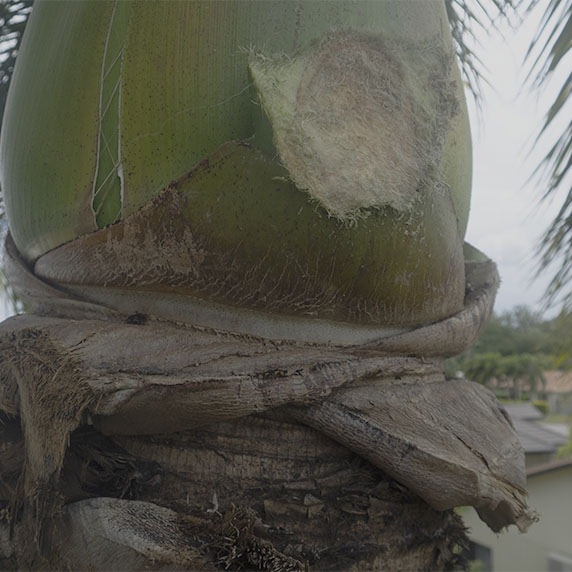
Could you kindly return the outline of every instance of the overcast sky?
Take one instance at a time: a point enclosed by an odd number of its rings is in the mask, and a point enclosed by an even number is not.
[[[540,185],[527,182],[532,170],[546,151],[546,144],[530,152],[533,141],[553,96],[554,90],[542,97],[523,87],[526,70],[522,63],[524,55],[539,21],[540,12],[513,30],[507,25],[502,25],[502,34],[494,33],[490,37],[483,36],[479,54],[487,67],[491,87],[485,86],[481,114],[477,113],[469,96],[469,104],[472,120],[474,159],[474,171],[472,204],[467,236],[467,240],[483,251],[498,264],[502,280],[495,307],[496,312],[506,311],[521,303],[540,311],[542,294],[548,282],[548,276],[533,282],[536,261],[534,252],[540,236],[554,216],[561,198],[556,197],[552,204],[538,204],[543,189]],[[6,304],[0,300],[0,320],[7,312]],[[547,317],[557,313],[554,309],[547,313]]]
[[[546,152],[549,141],[543,142],[531,151],[532,145],[558,86],[558,80],[541,96],[523,85],[527,70],[523,63],[524,56],[539,22],[541,11],[534,14],[514,30],[507,25],[502,25],[503,34],[495,33],[483,38],[480,54],[487,67],[491,87],[485,87],[482,114],[478,115],[473,104],[469,101],[473,132],[474,170],[472,204],[466,239],[497,262],[502,280],[495,307],[496,312],[506,311],[519,304],[526,304],[538,310],[542,308],[542,295],[549,281],[546,275],[532,282],[537,263],[534,254],[539,238],[555,215],[563,197],[562,193],[551,201],[540,204],[539,199],[543,192],[542,184],[528,182],[531,173]],[[557,308],[547,312],[547,317],[557,313]]]

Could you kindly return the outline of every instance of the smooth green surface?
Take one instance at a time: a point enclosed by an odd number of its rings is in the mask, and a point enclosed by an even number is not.
[[[472,182],[472,143],[470,125],[468,119],[468,113],[463,84],[461,80],[460,71],[456,64],[451,71],[456,83],[457,95],[461,109],[459,114],[453,119],[446,143],[441,168],[441,177],[451,188],[459,223],[460,236],[465,237],[469,217]]]
[[[253,104],[248,71],[248,50],[253,47],[263,48],[265,52],[293,54],[333,29],[354,27],[369,30],[381,30],[390,37],[405,37],[420,41],[439,35],[447,24],[444,10],[440,3],[427,1],[389,2],[334,0],[328,2],[278,0],[271,2],[139,2],[134,7],[126,50],[124,80],[122,92],[122,131],[121,144],[125,181],[123,213],[127,215],[146,203],[160,190],[226,141],[251,138],[254,134],[254,116],[261,111]],[[153,50],[148,48],[153,37]]]
[[[463,250],[465,261],[478,262],[484,262],[490,259],[489,257],[481,251],[466,241],[463,245]]]
[[[123,0],[114,5],[111,21],[108,32],[102,75],[100,109],[100,117],[101,125],[99,137],[97,174],[93,194],[93,206],[99,228],[118,220],[121,216],[122,204],[120,172],[120,112],[121,84],[123,65],[123,58],[130,13],[132,4],[130,0]]]
[[[96,171],[99,118],[99,91],[101,79],[101,66],[108,27],[114,4],[106,1],[80,2],[39,2],[35,5],[23,39],[6,106],[0,144],[0,175],[10,230],[20,251],[29,260],[79,235],[93,231],[96,227],[92,204],[93,185]]]
[[[15,71],[2,131],[0,176],[12,234],[21,253],[29,260],[95,228],[94,209],[98,212],[97,227],[114,221],[120,209],[123,218],[148,202],[155,194],[229,140],[253,140],[262,111],[253,98],[248,66],[249,48],[292,55],[335,29],[349,28],[382,33],[387,39],[420,42],[441,37],[445,50],[453,50],[443,3],[425,0],[391,1],[335,0],[324,2],[310,0],[261,2],[257,1],[151,2],[119,2],[94,0],[38,1],[31,17]],[[443,179],[450,184],[461,231],[465,228],[470,184],[470,146],[467,118],[462,114],[450,135],[449,156],[444,159]]]
[[[346,224],[328,215],[324,208],[312,203],[287,177],[287,171],[263,153],[244,143],[226,143],[148,204],[119,223],[72,242],[42,256],[35,265],[35,273],[53,283],[76,285],[89,297],[89,287],[109,288],[135,300],[139,293],[191,296],[189,302],[221,303],[231,314],[235,308],[259,310],[273,316],[294,316],[361,325],[403,327],[435,321],[459,311],[463,305],[465,286],[462,244],[457,231],[456,216],[448,187],[444,184],[419,193],[411,211],[399,215],[389,207],[375,211],[357,224]]]
[[[191,231],[206,252],[219,252],[226,255],[218,273],[213,274],[213,290],[218,291],[223,300],[239,304],[242,296],[273,297],[264,304],[291,313],[302,312],[330,318],[363,323],[405,324],[430,321],[452,314],[462,306],[464,291],[462,246],[457,232],[456,217],[448,189],[444,187],[420,194],[410,214],[398,215],[389,208],[377,210],[358,224],[348,225],[328,216],[324,209],[308,203],[306,195],[287,180],[285,171],[252,149],[226,144],[177,187],[187,199],[186,217]],[[224,280],[229,284],[226,288],[219,287]]]

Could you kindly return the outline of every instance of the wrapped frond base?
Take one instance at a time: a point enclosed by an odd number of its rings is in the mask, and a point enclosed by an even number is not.
[[[469,381],[444,379],[441,362],[454,343],[470,343],[486,322],[499,278],[491,261],[467,263],[468,289],[463,311],[447,320],[359,345],[315,344],[250,336],[161,320],[152,315],[130,314],[78,299],[39,280],[15,260],[11,266],[19,291],[49,310],[52,316],[25,315],[12,318],[0,325],[1,411],[16,427],[20,419],[24,450],[17,456],[22,467],[1,468],[5,503],[11,503],[17,541],[5,550],[7,559],[17,553],[18,534],[34,539],[38,548],[32,566],[50,566],[40,554],[55,556],[59,545],[73,567],[104,569],[107,565],[82,548],[81,534],[70,535],[76,540],[60,544],[70,523],[108,522],[125,532],[116,546],[127,569],[140,569],[142,561],[210,570],[233,562],[263,570],[329,569],[395,569],[397,558],[404,558],[398,568],[444,568],[459,566],[452,547],[465,536],[450,508],[471,504],[495,532],[513,523],[524,531],[535,519],[526,506],[524,455],[508,417],[489,391]],[[213,530],[213,517],[230,518],[234,511],[249,513],[247,530],[223,546]],[[157,533],[121,522],[132,509],[118,508],[138,501],[153,505],[144,509],[156,519]],[[176,560],[159,534],[164,519],[187,539]],[[192,518],[206,519],[202,535],[185,536],[193,527]],[[415,531],[430,529],[435,522],[435,536],[425,542]],[[410,533],[396,551],[391,548],[404,529]],[[437,541],[443,545],[441,551],[428,550]],[[58,395],[48,400],[43,387]],[[20,554],[19,567],[28,558]]]

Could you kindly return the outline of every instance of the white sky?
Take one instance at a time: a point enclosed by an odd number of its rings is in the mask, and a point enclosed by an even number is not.
[[[540,10],[513,31],[508,25],[502,25],[502,35],[494,31],[489,38],[483,35],[479,55],[488,69],[488,78],[492,87],[484,86],[484,100],[481,112],[477,113],[469,95],[469,103],[473,133],[474,167],[472,205],[466,239],[497,262],[502,280],[495,307],[496,312],[508,310],[517,305],[526,304],[537,310],[542,308],[542,296],[549,277],[533,281],[536,263],[534,252],[540,236],[555,215],[559,202],[558,197],[550,204],[538,204],[543,189],[537,184],[526,183],[534,167],[544,155],[548,145],[540,146],[530,154],[532,143],[554,94],[554,89],[541,98],[523,85],[526,71],[523,65],[523,58],[540,18]],[[0,298],[0,321],[10,310]],[[558,309],[553,309],[545,315],[552,316]]]
[[[12,314],[11,307],[10,309],[9,305],[5,299],[1,292],[0,293],[0,321],[2,321],[7,317]]]
[[[539,238],[555,215],[564,195],[560,193],[554,200],[539,204],[543,189],[538,182],[531,183],[527,181],[549,147],[550,140],[541,143],[531,152],[532,145],[558,86],[558,79],[542,96],[523,85],[527,70],[523,65],[524,56],[539,22],[541,11],[538,10],[514,31],[507,25],[502,26],[502,35],[496,32],[482,38],[480,57],[489,70],[488,75],[491,87],[485,86],[483,108],[480,117],[469,100],[473,136],[474,166],[472,204],[466,240],[485,252],[497,263],[502,279],[495,306],[497,312],[508,310],[516,305],[525,304],[537,310],[542,308],[542,295],[549,281],[548,275],[533,281],[537,261],[534,255]],[[547,317],[554,315],[558,308],[546,312]],[[542,11],[548,4],[541,4]]]

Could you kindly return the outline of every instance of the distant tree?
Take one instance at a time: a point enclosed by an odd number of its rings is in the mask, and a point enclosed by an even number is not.
[[[466,361],[464,372],[467,378],[487,386],[492,379],[498,379],[502,373],[502,356],[498,353],[487,353],[474,355]]]
[[[543,372],[545,364],[543,360],[539,357],[528,354],[522,354],[503,357],[501,361],[500,367],[503,377],[512,384],[512,397],[519,400],[523,390],[527,389],[532,396],[538,396],[538,387],[540,383],[544,389],[546,384],[546,380]]]
[[[555,339],[554,324],[552,320],[542,320],[542,313],[534,312],[526,306],[518,306],[512,310],[499,315],[494,314],[487,328],[473,349],[473,353],[484,353],[497,352],[503,356],[526,353],[531,354],[551,354],[556,341]]]
[[[463,371],[465,377],[489,387],[495,382],[495,388],[507,388],[513,398],[519,399],[524,390],[529,391],[532,396],[538,396],[540,391],[544,390],[546,383],[544,372],[552,366],[554,358],[540,354],[516,353],[502,356],[499,352],[489,352],[485,353],[474,353],[457,363],[456,367]]]

